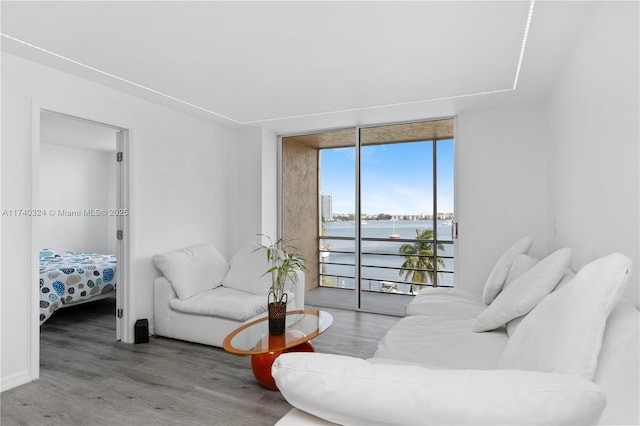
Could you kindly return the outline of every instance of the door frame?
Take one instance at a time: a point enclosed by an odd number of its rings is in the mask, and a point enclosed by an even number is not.
[[[73,111],[53,105],[44,104],[35,99],[31,99],[30,169],[28,186],[30,190],[30,210],[35,211],[41,207],[39,194],[41,127],[40,115],[42,111],[51,112],[97,125],[109,127],[117,131],[116,149],[123,154],[123,161],[118,163],[116,174],[116,196],[118,209],[127,209],[128,215],[117,216],[117,228],[123,231],[123,240],[117,240],[116,249],[118,260],[118,268],[116,268],[116,278],[118,285],[116,296],[116,310],[114,314],[116,321],[116,333],[115,340],[132,343],[133,330],[126,326],[134,314],[131,309],[130,268],[131,239],[130,224],[131,219],[130,164],[129,157],[132,134],[132,127],[126,123],[113,124],[113,119],[97,117],[87,117],[82,111]],[[40,335],[39,312],[39,286],[34,284],[39,282],[39,256],[41,236],[37,216],[32,215],[29,220],[28,231],[30,235],[29,242],[29,252],[31,263],[29,281],[31,285],[30,300],[31,311],[30,338],[30,380],[38,379],[40,370]],[[116,311],[122,309],[123,315],[117,318]]]

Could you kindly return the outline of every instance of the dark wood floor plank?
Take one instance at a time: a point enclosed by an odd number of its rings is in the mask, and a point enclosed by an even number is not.
[[[41,327],[41,367],[39,380],[4,392],[0,396],[1,422],[3,426],[18,425],[230,425],[238,426],[272,425],[291,408],[279,392],[270,391],[257,384],[251,371],[249,357],[230,354],[219,348],[152,336],[149,343],[134,345],[115,342],[114,300],[104,300],[59,311]],[[356,356],[366,358],[372,355],[380,338],[398,321],[397,317],[325,308],[334,316],[334,325],[313,341],[316,351]]]

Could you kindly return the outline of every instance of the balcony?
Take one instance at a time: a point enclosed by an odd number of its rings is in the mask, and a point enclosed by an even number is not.
[[[372,310],[400,315],[404,314],[404,307],[418,291],[427,286],[453,287],[454,279],[454,240],[419,239],[401,238],[393,235],[388,238],[365,237],[361,238],[361,272],[360,277],[361,307],[366,310]],[[336,236],[322,236],[318,238],[319,250],[319,287],[307,292],[307,303],[322,306],[350,308],[354,306],[356,284],[355,263],[355,241],[354,237]]]

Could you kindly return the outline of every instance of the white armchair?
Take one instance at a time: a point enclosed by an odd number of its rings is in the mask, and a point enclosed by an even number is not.
[[[212,245],[204,244],[154,256],[154,263],[163,274],[154,280],[154,335],[173,338],[221,347],[224,339],[229,333],[241,325],[267,314],[267,294],[271,285],[270,275],[263,275],[269,267],[263,253],[255,251],[257,244],[247,242],[228,263]],[[299,270],[297,283],[289,283],[287,310],[304,309],[304,273]]]

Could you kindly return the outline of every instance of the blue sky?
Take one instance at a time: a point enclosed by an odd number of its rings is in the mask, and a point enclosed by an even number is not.
[[[375,214],[381,213],[398,214],[431,214],[433,209],[432,204],[432,142],[418,142],[363,146],[361,153],[361,171],[362,213]],[[354,213],[355,159],[355,148],[340,148],[321,150],[321,191],[325,194],[333,194],[333,213]],[[453,212],[453,140],[438,141],[438,212]]]

